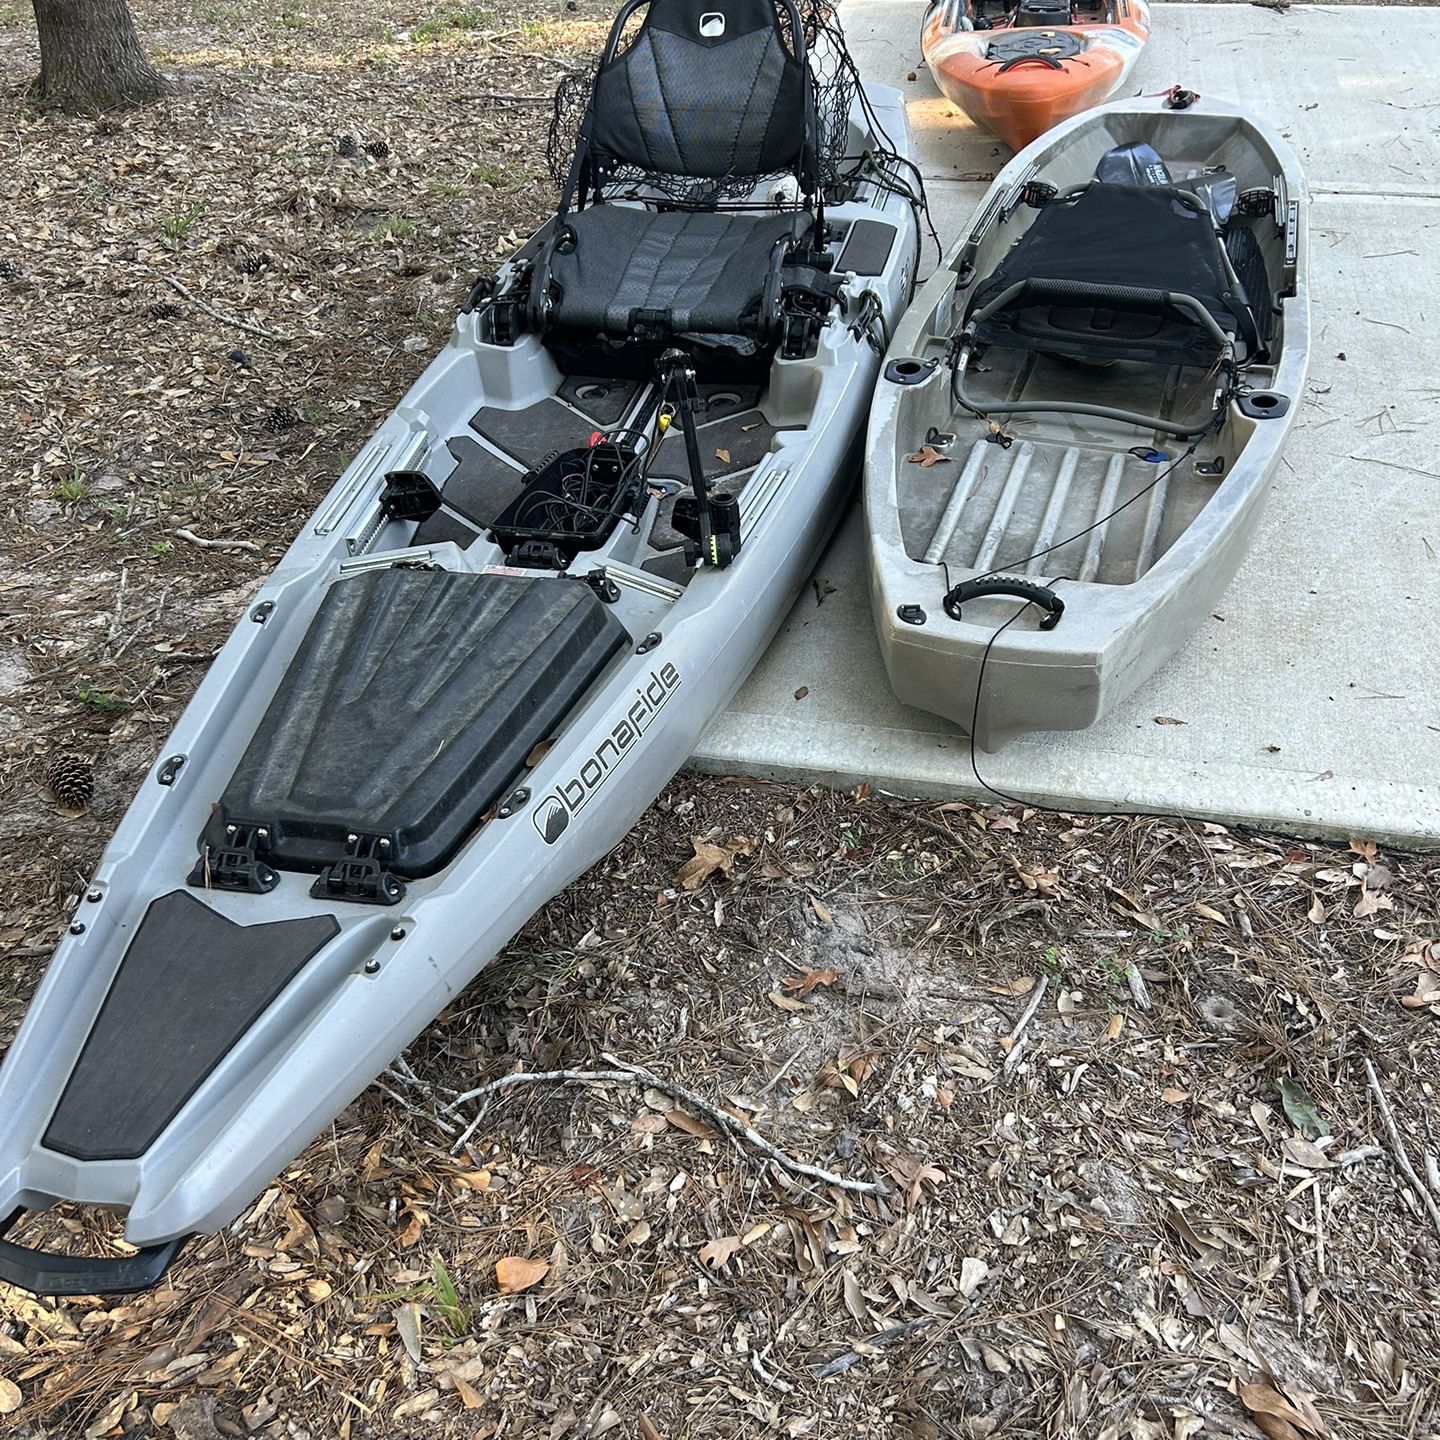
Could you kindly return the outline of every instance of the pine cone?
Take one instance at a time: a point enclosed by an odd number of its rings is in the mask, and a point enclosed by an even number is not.
[[[177,305],[163,301],[159,301],[149,305],[148,311],[149,317],[160,322],[178,317],[183,313]]]
[[[7,281],[17,280],[23,276],[24,270],[17,262],[4,257],[0,257],[0,280]]]
[[[370,157],[376,160],[382,160],[390,156],[390,147],[384,140],[376,140],[365,145],[365,151]]]
[[[94,795],[94,777],[92,765],[84,758],[72,753],[62,753],[52,761],[47,771],[47,782],[56,799],[62,807],[69,809],[87,809]]]
[[[338,136],[336,140],[336,151],[342,158],[354,158],[358,153],[358,142],[353,134],[346,133]]]
[[[278,435],[286,432],[299,423],[299,417],[289,406],[278,406],[271,410],[264,423],[264,427],[269,434]]]

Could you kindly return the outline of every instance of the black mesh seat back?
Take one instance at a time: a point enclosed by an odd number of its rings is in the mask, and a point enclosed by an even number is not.
[[[630,334],[636,321],[647,315],[667,315],[670,333],[754,335],[775,244],[793,239],[805,217],[790,215],[760,217],[734,213],[654,212],[611,204],[592,207],[570,217],[578,241],[571,251],[554,253],[550,278],[558,290],[554,312],[563,326],[620,335]]]
[[[976,313],[1020,281],[1038,282],[1031,292],[979,324],[976,335],[978,342],[1087,358],[1117,359],[1210,366],[1217,358],[1217,342],[1192,316],[1155,306],[1154,292],[1176,292],[1195,298],[1226,332],[1246,334],[1248,318],[1231,288],[1210,214],[1172,187],[1096,183],[1071,200],[1045,205],[1022,238],[976,290],[969,310]],[[1086,293],[1087,286],[1127,291],[1109,301]]]
[[[594,83],[589,141],[594,158],[661,174],[716,178],[802,170],[810,150],[813,109],[806,66],[787,44],[774,0],[651,0],[639,31],[629,46],[600,68]]]

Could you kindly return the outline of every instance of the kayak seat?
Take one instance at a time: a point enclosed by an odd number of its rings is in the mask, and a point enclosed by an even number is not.
[[[969,314],[976,342],[1088,359],[1211,367],[1223,353],[1228,335],[1254,350],[1259,331],[1243,288],[1232,275],[1209,208],[1193,194],[1171,185],[1096,182],[1045,202],[1030,227],[975,291]]]
[[[762,329],[767,290],[775,290],[784,253],[806,223],[803,217],[676,211],[654,212],[630,206],[600,204],[573,215],[569,222],[575,241],[552,256],[549,276],[553,289],[551,324],[624,338],[645,327],[671,334],[756,336]]]
[[[680,336],[736,337],[735,349],[747,351],[779,337],[790,289],[827,305],[827,280],[810,251],[824,251],[823,205],[818,188],[816,88],[807,65],[806,33],[793,0],[628,0],[615,21],[588,95],[554,225],[530,267],[526,324],[537,332],[661,343]],[[773,203],[765,181],[787,178],[786,198]]]
[[[201,860],[190,880],[196,886],[216,883],[225,849],[246,843],[266,870],[334,871],[369,860],[382,871],[388,889],[376,903],[392,903],[403,891],[397,878],[419,878],[444,868],[493,807],[510,794],[535,747],[553,737],[588,690],[631,642],[624,627],[588,585],[568,579],[385,568],[344,578],[331,585],[200,838]]]

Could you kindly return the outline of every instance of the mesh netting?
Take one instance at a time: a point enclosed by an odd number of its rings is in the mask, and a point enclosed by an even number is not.
[[[829,0],[796,0],[807,45],[808,67],[816,95],[818,169],[822,189],[831,193],[839,187],[844,169],[850,112],[856,91],[857,71],[845,47],[843,35]],[[683,204],[707,205],[748,194],[759,182],[772,177],[749,174],[704,179],[641,169],[626,165],[611,165],[605,175],[607,186],[640,186]],[[589,103],[599,58],[563,77],[555,93],[547,145],[547,162],[557,189],[563,190],[574,154],[575,139]],[[776,8],[787,47],[791,49],[788,10],[783,6]],[[623,53],[639,31],[638,18],[627,30],[616,52]]]

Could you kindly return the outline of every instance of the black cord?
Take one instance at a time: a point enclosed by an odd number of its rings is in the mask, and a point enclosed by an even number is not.
[[[969,753],[970,765],[976,781],[982,789],[1009,803],[1057,814],[1068,813],[1056,807],[1014,796],[998,788],[983,777],[978,768],[976,733],[986,670],[992,649],[1003,633],[1035,602],[1027,600],[992,633],[983,651],[978,673],[969,736]],[[1204,436],[1192,442],[1185,452],[1128,500],[1080,531],[1023,559],[1010,561],[975,578],[983,580],[1030,563],[1083,537],[1106,523],[1148,493],[1195,452]],[[955,588],[951,584],[947,565],[942,558],[940,562],[947,589],[941,608],[948,608],[948,601]],[[1185,818],[1166,812],[1134,812],[1179,819]],[[1068,577],[1046,583],[1053,585]]]
[[[873,181],[878,189],[903,196],[911,206],[917,220],[923,214],[928,232],[935,246],[938,264],[942,263],[944,252],[932,218],[922,174],[917,164],[899,153],[870,101],[858,66],[845,43],[843,33],[832,21],[819,27],[836,49],[840,64],[851,80],[864,117],[878,146],[868,155],[860,157],[851,172],[836,172],[842,181],[855,181],[868,161],[875,172]],[[887,176],[873,164],[878,159],[908,170],[914,177],[914,190],[908,187],[895,176]],[[920,247],[917,241],[917,266]]]
[[[1004,632],[1035,602],[1027,600],[993,632],[988,641],[981,658],[969,731],[969,756],[971,768],[976,781],[983,789],[1008,802],[1022,806],[1032,806],[1034,802],[1026,801],[1002,791],[984,778],[978,768],[976,735],[985,674],[992,648]],[[1039,805],[1035,807],[1055,813],[1054,807]]]

